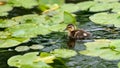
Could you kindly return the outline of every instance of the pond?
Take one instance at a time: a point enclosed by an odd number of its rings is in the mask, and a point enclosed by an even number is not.
[[[10,13],[8,16],[1,16],[1,19],[10,19],[15,20],[21,24],[19,28],[18,25],[14,27],[3,25],[4,27],[1,28],[1,32],[2,31],[9,31],[14,34],[12,34],[12,39],[15,40],[17,37],[17,41],[23,42],[12,46],[13,47],[4,47],[0,49],[0,68],[44,68],[49,68],[53,67],[54,68],[118,68],[119,58],[119,56],[116,56],[120,54],[120,50],[118,44],[119,46],[120,32],[120,28],[115,24],[116,25],[111,24],[105,25],[101,25],[98,23],[94,23],[94,21],[89,19],[89,17],[98,12],[79,11],[73,12],[74,15],[75,13],[75,18],[77,23],[76,27],[80,29],[84,29],[86,31],[91,33],[92,34],[92,38],[83,40],[82,41],[80,40],[75,41],[75,45],[73,48],[69,48],[69,47],[67,44],[69,40],[66,31],[61,30],[63,29],[67,26],[63,24],[61,25],[63,26],[50,27],[49,29],[51,28],[51,32],[50,32],[45,28],[42,26],[46,25],[49,27],[47,24],[49,24],[51,26],[52,26],[51,21],[57,21],[58,23],[58,19],[52,19],[49,17],[45,17],[46,16],[39,17],[35,15],[26,16],[22,17],[20,17],[18,16],[24,15],[38,13],[43,12],[35,8],[30,9],[26,9],[19,7],[15,7]],[[49,57],[44,60],[45,63],[51,66],[51,67],[39,67],[30,66],[28,62],[30,62],[32,58],[29,59],[29,57],[29,56],[26,57],[24,56],[31,52],[40,52],[36,54],[37,58],[39,58],[34,61],[37,63],[42,61],[39,60],[43,60],[40,57],[43,52],[45,52],[42,57]],[[41,26],[41,25],[37,27],[36,25],[32,24],[31,23],[39,21],[41,22],[43,21],[36,19],[32,19],[32,20],[30,19],[35,17],[36,18],[43,18],[43,17],[47,18],[48,20],[45,22],[49,22],[47,23],[43,23],[44,25]],[[15,60],[7,61],[12,57],[17,55],[19,55],[26,58],[23,60],[20,58],[19,57],[17,61]],[[15,32],[16,32],[21,29],[25,30],[29,32],[27,33],[23,35]],[[33,32],[32,32],[28,30],[27,29],[32,28],[30,27],[34,27]],[[59,54],[56,52],[55,51],[57,49],[63,49],[63,53],[61,50],[58,50]],[[26,64],[27,65],[25,65],[20,62],[22,61],[25,60]],[[44,30],[40,32],[37,29],[39,28]],[[27,47],[18,48],[16,48],[20,46],[25,46]],[[19,10],[25,11],[23,13],[19,12]],[[21,40],[21,36],[23,38],[24,36],[25,40]],[[28,38],[29,36],[29,41],[25,42],[22,41],[26,41]],[[59,21],[60,23],[64,21],[60,19]],[[1,36],[0,39],[4,37],[4,35],[0,35]],[[28,24],[23,25],[24,21],[25,23],[27,22]],[[57,58],[55,58],[54,57],[54,54],[56,56],[57,53]],[[110,56],[113,55],[114,51],[115,53],[115,56]],[[103,54],[103,52],[109,53],[107,54]],[[71,56],[69,52],[69,51],[71,51]],[[9,65],[14,64],[13,65],[13,67]],[[11,40],[11,35],[9,37]],[[64,52],[64,48],[65,50],[67,52]],[[34,55],[29,55],[32,57]],[[25,21],[24,18],[27,18]],[[27,59],[29,60],[26,61],[25,59]],[[55,62],[52,62],[53,60],[54,58],[54,61]],[[15,25],[17,24],[13,22]],[[49,21],[49,19],[50,19],[52,20]],[[74,20],[70,20],[73,21],[74,23]],[[41,64],[45,65],[44,63]],[[66,1],[69,2],[71,2],[70,1]],[[68,16],[70,16],[69,13]],[[14,41],[10,41],[13,42],[15,42]],[[98,50],[102,49],[101,50],[101,51]],[[10,64],[9,62],[10,62],[12,63]],[[102,11],[105,12],[107,11]],[[17,18],[12,18],[15,17]],[[52,30],[55,29],[57,30]],[[88,53],[87,51],[88,49]]]

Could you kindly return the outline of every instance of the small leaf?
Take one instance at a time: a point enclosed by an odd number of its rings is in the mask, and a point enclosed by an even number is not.
[[[53,51],[50,52],[56,56],[56,57],[67,58],[74,56],[77,54],[75,51],[66,49],[56,49]]]
[[[14,49],[18,52],[28,51],[30,48],[27,46],[19,46]]]

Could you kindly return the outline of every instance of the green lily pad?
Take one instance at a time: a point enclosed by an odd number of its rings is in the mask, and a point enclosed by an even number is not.
[[[89,17],[90,20],[97,24],[106,25],[114,24],[116,27],[120,27],[120,22],[119,17],[120,15],[115,13],[98,13],[96,14],[95,14]]]
[[[28,51],[30,48],[27,46],[19,46],[14,49],[18,52]]]
[[[98,3],[96,4],[95,5],[91,7],[89,11],[94,12],[96,12],[109,10],[113,7],[108,3]]]
[[[26,15],[15,17],[13,17],[12,20],[15,20],[13,21],[18,22],[22,24],[25,23],[34,23],[41,24],[45,22],[45,16],[43,15],[31,14],[27,15]]]
[[[93,1],[102,2],[118,2],[120,0],[95,0]]]
[[[3,31],[0,31],[0,39],[4,39],[10,37],[11,34],[10,33],[6,31],[7,32]]]
[[[120,68],[120,61],[118,64],[118,68]]]
[[[79,10],[79,7],[75,4],[74,4],[68,3],[70,4],[65,4],[61,6],[59,10],[62,11],[69,12],[70,13],[75,12]]]
[[[8,65],[14,67],[20,67],[20,64],[21,60],[20,62],[21,56],[22,55],[19,55],[11,57],[8,61]]]
[[[13,6],[16,7],[20,7],[29,8],[33,8],[33,7],[38,5],[37,1],[35,0],[8,0],[8,3]]]
[[[35,62],[39,62],[39,61],[47,63],[54,63],[54,61],[52,61],[56,58],[53,54],[53,56],[41,57],[39,57],[33,61]]]
[[[87,50],[80,51],[80,54],[91,56],[98,56],[104,59],[109,60],[116,60],[120,59],[119,56],[120,58],[120,47],[119,49],[120,45],[119,47],[120,41],[120,40],[112,40],[102,39],[98,39],[100,40],[95,40],[95,42],[91,42],[85,43],[86,49]]]
[[[86,2],[81,2],[76,5],[78,6],[80,10],[87,10],[91,7],[95,5],[97,2],[91,1],[84,1]]]
[[[56,50],[49,52],[55,55],[56,57],[67,58],[77,55],[77,53],[75,51],[66,49],[54,49]]]
[[[61,5],[64,4],[65,0],[48,0],[50,1],[42,0],[38,0],[39,4],[45,5],[50,4],[50,5],[55,4]]]
[[[38,45],[36,44],[35,46],[35,44],[29,47],[34,50],[41,49],[45,48],[44,47],[43,45]]]
[[[67,25],[68,24],[55,24],[57,25],[53,25],[50,27],[48,28],[52,31],[61,31],[62,32],[65,28]]]
[[[0,28],[3,28],[15,26],[15,25],[19,24],[19,23],[12,20],[7,19],[9,20],[5,19],[7,20],[0,20]]]
[[[18,26],[11,27],[7,29],[11,34],[12,32],[12,36],[15,37],[25,37],[26,38],[35,37],[39,34],[45,35],[46,34],[50,33],[50,30],[46,29],[48,28],[42,25],[38,25],[33,23],[25,23],[27,24],[16,25]],[[41,31],[41,29],[42,29],[42,30]]]
[[[0,39],[0,48],[7,48],[19,45],[19,44],[29,41],[29,38],[9,38],[5,39]]]
[[[7,5],[1,5],[0,8],[0,16],[4,16],[8,15],[8,11],[11,11],[13,9],[10,5],[6,4]]]
[[[22,68],[52,68],[52,67],[43,62],[34,62],[34,61],[37,57],[38,52],[30,52],[32,53],[27,53],[22,56],[23,55],[20,55],[14,56],[8,59],[8,65],[11,66]]]

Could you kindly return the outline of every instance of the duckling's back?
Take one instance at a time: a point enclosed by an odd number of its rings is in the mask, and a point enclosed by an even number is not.
[[[83,39],[88,38],[92,35],[91,34],[83,30],[75,30],[71,32],[69,36],[69,38],[76,39]]]

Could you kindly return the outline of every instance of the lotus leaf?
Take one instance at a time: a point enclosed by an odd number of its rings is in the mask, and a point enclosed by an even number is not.
[[[79,7],[77,5],[73,4],[65,4],[61,6],[59,10],[61,11],[65,11],[71,13],[71,12],[75,12],[79,10]]]
[[[50,68],[52,67],[43,62],[34,62],[34,61],[37,57],[38,52],[30,52],[32,53],[27,53],[22,56],[23,55],[20,55],[14,56],[8,59],[8,65],[11,66],[22,68]]]
[[[98,24],[105,25],[113,24],[117,27],[120,27],[120,22],[119,17],[120,15],[115,13],[110,13],[112,14],[108,13],[99,13],[95,14],[89,17],[92,22],[93,20],[93,22]]]
[[[33,44],[35,45],[30,46],[30,48],[35,50],[38,49],[43,49],[45,47],[42,45],[37,45]]]
[[[78,6],[80,10],[89,10],[91,12],[97,12],[111,10],[115,10],[111,12],[116,12],[115,9],[118,10],[120,6],[120,3],[116,1],[119,1],[117,0],[96,0],[94,1],[87,1],[78,3],[77,6]],[[113,1],[114,1],[114,2],[113,3]]]
[[[66,0],[48,0],[50,1],[42,0],[38,0],[39,5],[38,8],[43,11],[45,11],[51,8],[52,5],[53,7],[56,3],[56,5],[60,5],[64,4],[64,1]]]
[[[102,2],[118,2],[120,0],[95,0],[93,1]]]
[[[19,45],[19,44],[29,41],[29,38],[8,38],[4,39],[0,39],[0,48],[7,48]]]
[[[21,61],[20,60],[22,56],[20,55],[15,56],[11,57],[8,61],[8,65],[14,67],[20,67],[20,63]]]
[[[97,2],[91,1],[84,1],[86,2],[81,2],[76,5],[78,6],[80,10],[87,10],[91,7],[95,5]]]
[[[33,8],[33,7],[38,5],[37,1],[35,0],[8,0],[8,3],[15,7],[20,7],[29,8]]]
[[[65,3],[63,2],[66,0],[48,0],[50,1],[42,0],[38,0],[39,3],[43,5],[52,4],[50,5],[55,4],[57,4],[61,5]]]
[[[67,58],[77,55],[77,53],[75,51],[66,49],[56,49],[53,51],[50,52],[56,56],[56,57]]]
[[[52,61],[56,58],[53,54],[53,56],[41,57],[39,57],[33,61],[35,62],[39,62],[39,61],[47,63],[54,63],[54,61]]]
[[[11,11],[13,8],[9,5],[8,4],[0,6],[0,16],[4,16],[8,15],[8,11]]]
[[[95,4],[95,5],[91,7],[89,11],[94,12],[96,12],[109,10],[113,7],[109,4],[107,3],[99,3]]]
[[[19,46],[14,49],[18,52],[28,51],[30,48],[27,46]]]
[[[11,34],[12,32],[12,36],[15,37],[24,37],[28,38],[38,36],[36,35],[40,34],[44,35],[50,33],[50,30],[46,29],[48,28],[42,25],[38,25],[33,23],[25,23],[27,24],[16,25],[18,26],[11,27],[7,29]],[[42,30],[41,31],[41,29],[42,29]]]
[[[65,29],[66,25],[67,24],[55,24],[57,25],[53,25],[48,28],[52,31],[61,31],[61,32]],[[54,28],[55,28],[55,29],[54,30]]]
[[[19,24],[19,23],[12,20],[8,20],[10,19],[6,20],[8,19],[4,20],[0,20],[0,28],[4,28],[14,26],[18,24]]]
[[[7,32],[3,31],[0,31],[0,39],[7,38],[11,35],[10,33],[6,31]]]
[[[120,68],[120,61],[118,64],[118,68]]]
[[[120,45],[120,40],[112,40],[102,39],[98,39],[100,40],[95,40],[95,42],[91,42],[85,43],[86,49],[87,50],[80,51],[80,54],[82,54],[90,56],[98,56],[104,59],[111,60],[116,60],[120,59],[119,56],[120,58],[120,48],[119,43]]]
[[[26,15],[15,17],[13,17],[12,20],[13,20],[20,23],[35,23],[40,24],[45,22],[45,16],[43,15],[31,14],[27,15]]]

